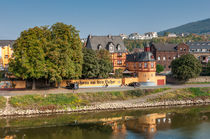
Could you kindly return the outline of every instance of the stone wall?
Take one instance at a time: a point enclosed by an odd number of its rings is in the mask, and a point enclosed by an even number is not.
[[[187,83],[198,82],[210,82],[210,76],[198,76],[200,77],[189,79],[191,80],[187,81]]]

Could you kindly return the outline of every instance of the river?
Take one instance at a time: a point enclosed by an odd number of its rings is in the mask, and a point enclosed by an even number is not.
[[[206,139],[210,138],[210,106],[196,106],[194,107],[158,108],[152,109],[139,109],[129,110],[111,111],[95,112],[81,113],[63,114],[41,115],[37,116],[11,117],[4,117],[0,118],[0,138],[11,139],[15,138],[20,139],[145,139]]]

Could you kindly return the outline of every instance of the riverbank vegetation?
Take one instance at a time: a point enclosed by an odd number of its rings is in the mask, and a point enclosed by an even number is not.
[[[206,99],[210,99],[210,89],[209,87],[205,87],[203,88],[190,88],[178,89],[172,92],[165,93],[164,95],[161,95],[154,99],[150,99],[149,101],[159,102],[166,101],[171,101],[188,100],[193,100],[200,99],[204,100]]]
[[[70,108],[74,109],[77,107],[87,106],[96,102],[104,102],[116,100],[125,100],[137,98],[151,94],[162,92],[171,88],[160,88],[158,89],[140,89],[125,91],[117,91],[107,92],[87,93],[78,93],[72,94],[74,93],[63,94],[59,94],[39,95],[31,95],[17,96],[11,97],[10,102],[10,104],[14,107],[24,109],[31,109],[48,110],[61,109]]]
[[[0,109],[4,108],[6,104],[6,98],[5,98],[1,96],[0,97]]]

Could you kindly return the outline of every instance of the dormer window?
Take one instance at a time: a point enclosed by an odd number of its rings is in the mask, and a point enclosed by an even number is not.
[[[102,48],[101,44],[99,44],[97,49],[99,50],[103,49]]]
[[[112,52],[110,53],[114,52],[114,47],[113,43],[110,43],[108,46],[109,52]]]
[[[121,49],[121,47],[119,43],[116,48],[119,52]]]

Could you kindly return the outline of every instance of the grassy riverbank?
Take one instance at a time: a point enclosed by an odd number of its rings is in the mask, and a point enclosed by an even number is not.
[[[166,93],[163,95],[156,97],[158,98],[150,99],[149,101],[159,102],[164,101],[170,101],[187,100],[193,100],[200,99],[204,100],[206,99],[210,99],[210,89],[209,87],[205,87],[203,88],[190,88],[178,89],[174,91]]]
[[[1,96],[0,97],[0,109],[4,108],[6,104],[6,98],[5,98]]]
[[[11,97],[10,102],[10,104],[14,107],[24,109],[33,109],[46,110],[61,109],[70,108],[74,109],[77,107],[83,106],[87,106],[96,102],[104,102],[116,100],[125,100],[137,98],[151,94],[162,92],[171,88],[160,88],[158,89],[140,89],[125,91],[106,92],[88,93],[78,93],[72,94],[74,93],[64,94],[60,94],[40,95],[31,95],[17,96]]]

